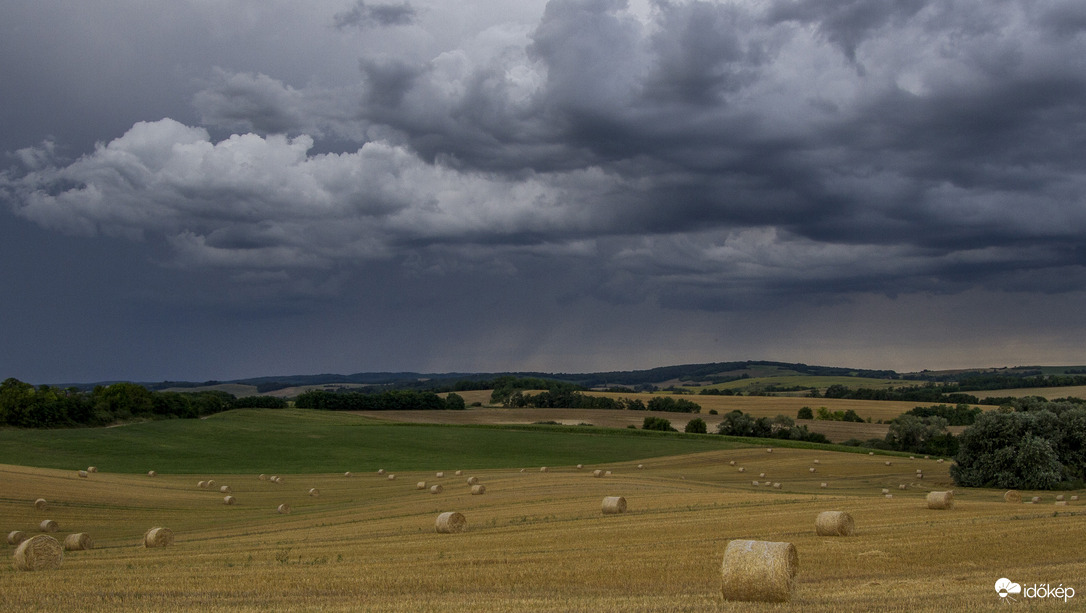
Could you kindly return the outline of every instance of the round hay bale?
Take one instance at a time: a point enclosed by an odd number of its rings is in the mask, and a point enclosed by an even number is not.
[[[394,474],[389,474],[388,476],[388,480],[394,480],[396,479],[396,475]]]
[[[264,481],[268,480],[268,476],[267,475],[262,473],[258,475],[258,479],[262,481]]]
[[[809,473],[815,473],[816,471],[817,470],[813,467],[810,467],[809,469]]]
[[[21,542],[14,553],[14,565],[17,570],[26,571],[52,570],[60,568],[63,562],[64,550],[60,543],[55,538],[45,535],[38,535]]]
[[[874,452],[869,452],[869,456],[873,456],[874,454]]]
[[[916,476],[917,479],[923,479],[923,474],[921,473],[917,473]]]
[[[642,464],[638,464],[637,467],[637,469],[644,469],[644,465]]]
[[[732,540],[726,546],[721,569],[721,590],[724,600],[768,602],[786,602],[791,599],[795,585],[795,576],[798,571],[798,555],[795,548],[791,543],[746,540]]]
[[[768,448],[766,449],[767,453],[772,453],[773,449],[772,448]]]
[[[1070,498],[1071,501],[1078,501],[1079,497],[1076,495],[1072,495]]]
[[[27,537],[26,532],[15,530],[8,533],[7,537],[7,541],[9,545],[18,545],[24,541]]]
[[[907,485],[905,484],[900,484],[899,486],[899,490],[905,490],[907,489]]]
[[[620,514],[626,512],[627,508],[627,503],[625,498],[620,496],[608,496],[603,499],[602,504],[602,514]]]
[[[432,486],[431,485],[430,490],[429,490],[431,494],[439,494],[443,492],[443,488],[440,484],[436,484]]]
[[[419,481],[421,482],[417,482],[416,487],[417,490],[424,490],[428,487],[425,481]]]
[[[344,474],[344,477],[351,478],[349,477],[353,477],[353,475],[350,471],[346,471]]]
[[[481,495],[485,494],[486,490],[486,486],[482,484],[476,484],[472,485],[470,493],[473,495]]]
[[[86,469],[88,473],[97,473],[99,469],[95,466],[90,466]]]
[[[885,464],[886,466],[890,466],[892,465],[891,461],[886,461]]]
[[[765,472],[762,472],[758,474],[760,478],[764,478],[766,477],[766,473]]]
[[[738,470],[738,472],[742,473],[745,472],[745,467],[739,467]]]
[[[284,514],[289,515],[291,512],[291,508],[289,504],[284,503],[277,506],[277,514]]]
[[[198,483],[198,487],[202,489],[207,489],[207,482],[205,481],[199,481]]]
[[[881,493],[885,495],[890,493],[889,489],[885,488],[884,487],[881,491]]]
[[[603,476],[603,470],[601,469],[595,469],[592,473],[594,477],[598,478]]]
[[[444,476],[444,472],[437,472],[436,475],[437,478],[443,478]]]
[[[759,486],[760,484],[760,482],[756,480],[753,480],[752,483],[753,486]]]
[[[577,464],[576,467],[578,470],[582,470],[584,468],[583,464]]]
[[[155,477],[157,476],[157,472],[155,470],[151,470],[146,474],[150,477]]]
[[[827,488],[829,483],[823,482],[819,484],[821,488]]]
[[[462,476],[462,470],[456,470],[454,473],[455,476]]]
[[[144,536],[144,548],[161,547],[165,547],[174,543],[174,533],[169,528],[161,527],[156,527],[147,531]]]
[[[477,477],[472,476],[467,479],[467,483],[470,485],[476,485],[479,481]]]
[[[438,533],[459,533],[465,531],[467,526],[465,517],[460,512],[443,512],[437,518],[435,524],[435,528]]]
[[[274,482],[277,484],[281,484],[283,483],[283,479],[281,476],[278,476],[274,477]]]
[[[1037,496],[1035,496],[1031,498],[1031,502],[1037,504],[1035,503],[1039,503],[1041,501],[1041,497]]]
[[[944,459],[942,458],[940,458],[936,461],[939,463],[943,463],[944,461]]]
[[[279,478],[275,475],[273,475],[268,478],[270,482],[277,483]]]
[[[893,498],[893,494],[885,494],[884,497],[888,499],[892,499]]]
[[[775,489],[781,489],[781,483],[777,482],[774,482],[771,486]]]
[[[55,532],[60,528],[55,520],[47,519],[40,522],[39,526],[40,532]]]
[[[207,483],[207,487],[209,488],[213,488],[215,485],[215,481],[213,480],[208,480]]]
[[[1058,494],[1060,495],[1056,495],[1055,500],[1058,501],[1063,501],[1065,498],[1066,497],[1062,494]]]
[[[549,472],[548,471],[548,467],[545,466],[540,468],[540,472],[543,473]]]
[[[950,491],[932,491],[927,494],[926,500],[928,509],[947,510],[952,509],[954,504],[953,499],[953,493]]]
[[[729,461],[729,465],[731,466],[735,466],[736,462],[734,460],[730,460],[732,461]]]
[[[842,511],[824,511],[819,513],[816,519],[816,532],[818,536],[852,536],[854,532],[854,521],[852,517],[849,513]]]
[[[818,459],[814,459],[813,462],[815,465],[820,464],[820,460]]]
[[[772,486],[772,483],[768,480],[764,482],[764,484],[765,486],[770,487]]]
[[[1057,506],[1065,506],[1067,505],[1067,501],[1059,500],[1061,501],[1056,501],[1054,504]]]
[[[219,489],[220,493],[228,494],[232,493],[232,491],[230,487],[226,485],[222,485]]]
[[[319,497],[320,493],[318,488],[310,488],[307,493],[309,496],[314,497]]]
[[[47,501],[43,498],[37,498],[34,503],[34,508],[37,510],[42,511],[47,509],[48,505]]]
[[[64,550],[69,551],[79,551],[93,549],[93,541],[90,536],[85,533],[76,533],[74,534],[70,534],[64,539],[63,546]]]
[[[223,498],[223,504],[226,505],[235,505],[236,503],[236,499],[232,495],[228,495]]]
[[[605,470],[604,472],[604,476],[610,476],[612,475],[612,471],[608,470]]]
[[[84,470],[79,470],[77,474],[81,478],[88,478],[88,472]]]

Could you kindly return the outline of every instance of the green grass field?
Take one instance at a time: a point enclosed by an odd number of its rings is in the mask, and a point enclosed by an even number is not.
[[[244,472],[324,473],[350,470],[363,472],[385,467],[400,470],[429,470],[454,465],[464,468],[511,468],[529,465],[561,465],[609,462],[730,448],[736,445],[722,438],[585,427],[560,428],[545,426],[474,427],[387,423],[351,414],[303,410],[236,410],[199,420],[171,420],[139,423],[106,429],[0,430],[0,463],[75,470],[93,464],[111,472],[140,473],[153,469],[161,473]]]

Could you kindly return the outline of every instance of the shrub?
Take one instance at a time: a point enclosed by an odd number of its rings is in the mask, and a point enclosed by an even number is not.
[[[684,431],[687,433],[699,433],[703,434],[707,433],[707,426],[704,420],[700,418],[696,418],[691,420],[687,423]]]
[[[670,431],[678,431],[671,427],[670,421],[666,419],[657,417],[646,417],[643,422],[642,429],[647,430]]]
[[[797,412],[797,419],[805,419],[810,420],[814,419],[813,411],[810,407],[804,406]]]

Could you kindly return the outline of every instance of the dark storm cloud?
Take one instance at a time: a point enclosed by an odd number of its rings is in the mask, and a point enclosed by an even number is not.
[[[521,270],[544,256],[583,262],[582,277],[606,299],[632,292],[673,305],[719,308],[855,293],[954,292],[977,286],[1012,289],[1032,270],[1035,286],[1061,292],[1083,276],[1076,239],[1086,228],[1086,173],[1078,160],[1086,142],[1086,38],[1073,35],[1082,14],[1073,1],[976,3],[970,0],[912,0],[886,3],[809,1],[769,3],[655,2],[642,11],[621,0],[552,0],[531,22],[494,23],[438,43],[446,16],[435,6],[356,4],[333,19],[340,28],[411,23],[419,29],[383,29],[380,49],[358,48],[352,82],[294,84],[262,71],[213,68],[192,99],[206,127],[240,132],[228,137],[169,119],[141,121],[73,163],[45,163],[45,149],[22,146],[16,155],[32,163],[6,172],[0,185],[15,213],[48,227],[76,232],[165,237],[185,265],[231,267],[247,275],[264,269],[334,271],[371,261],[408,261],[416,270]],[[353,143],[337,151],[321,150],[327,139]]]
[[[334,21],[337,28],[363,28],[377,26],[390,26],[409,25],[416,22],[416,11],[409,2],[394,4],[372,3],[367,5],[363,0],[358,0],[349,10],[338,13],[334,16]]]

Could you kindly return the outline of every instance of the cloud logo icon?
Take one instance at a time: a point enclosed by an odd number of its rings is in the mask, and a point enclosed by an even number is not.
[[[1001,578],[995,582],[995,589],[1001,598],[1005,598],[1010,594],[1019,594],[1022,590],[1020,584],[1015,583],[1006,578]]]

